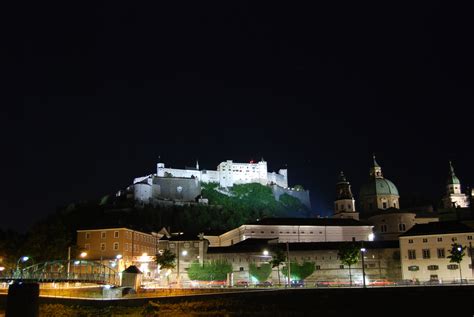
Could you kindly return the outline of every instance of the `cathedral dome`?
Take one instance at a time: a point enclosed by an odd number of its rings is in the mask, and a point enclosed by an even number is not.
[[[361,187],[360,194],[360,198],[364,197],[376,195],[394,195],[399,196],[398,190],[394,184],[390,180],[383,178],[376,178],[365,184]]]

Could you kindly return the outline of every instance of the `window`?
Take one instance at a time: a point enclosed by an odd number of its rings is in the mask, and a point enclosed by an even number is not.
[[[467,240],[472,240],[472,236],[467,236]]]
[[[383,209],[387,209],[387,203],[385,202],[383,202]]]
[[[90,250],[90,244],[88,243],[84,245],[84,249],[86,250]]]
[[[125,243],[125,251],[128,251],[128,243]]]
[[[240,271],[244,271],[244,267],[240,267],[239,270]],[[291,270],[291,267],[290,268]]]
[[[429,259],[430,257],[430,249],[423,249],[422,252],[423,259]]]
[[[438,275],[430,275],[430,280],[438,280]]]
[[[264,234],[264,231],[261,231],[261,234]]]
[[[175,248],[175,244],[174,243],[170,243],[169,246],[170,249],[174,249]]]
[[[185,242],[187,243],[184,243],[184,248],[189,248],[190,247],[190,243],[189,242]]]
[[[113,245],[113,250],[119,250],[119,243],[117,242],[116,241]]]
[[[438,248],[437,251],[438,258],[445,258],[445,249],[443,248]]]
[[[408,250],[408,258],[411,259],[416,259],[416,250]]]
[[[106,247],[106,244],[105,243],[101,243],[100,246],[101,251],[105,251]]]
[[[447,268],[450,270],[456,270],[458,269],[458,265],[456,264],[451,264],[447,265]]]
[[[271,231],[271,234],[274,234],[274,231]],[[290,271],[290,273],[291,273],[291,272]]]
[[[438,265],[430,265],[426,268],[429,270],[438,270],[439,269]]]
[[[381,225],[380,231],[383,232],[381,233],[387,232],[387,226],[388,225],[385,224]]]
[[[195,242],[194,245],[195,248],[199,248],[199,242]],[[291,272],[290,271],[290,273],[291,273]]]
[[[340,269],[344,269],[344,265],[340,265],[339,267]]]
[[[90,239],[90,234],[91,233],[87,232],[85,234],[85,239]]]
[[[453,242],[457,241],[457,239],[458,238],[454,237],[452,239]]]
[[[101,232],[101,239],[105,239],[106,237],[106,232]]]
[[[418,271],[419,269],[419,267],[417,266],[409,266],[408,269],[410,271]]]
[[[320,270],[321,268],[321,266],[320,265],[316,265],[315,268],[316,270]],[[291,267],[290,268],[291,270]]]
[[[442,242],[442,238],[440,237],[438,237],[437,240],[438,242]]]
[[[427,243],[428,241],[429,240],[425,238],[421,241],[423,241],[423,243]]]
[[[403,232],[406,231],[406,227],[404,223],[400,223],[399,226],[399,231]]]
[[[370,268],[375,268],[376,266],[376,264],[374,263],[369,263],[368,266]]]
[[[409,238],[408,243],[412,244],[410,243],[413,243],[413,241],[414,240],[410,239]]]
[[[114,238],[119,238],[119,231],[114,231]]]

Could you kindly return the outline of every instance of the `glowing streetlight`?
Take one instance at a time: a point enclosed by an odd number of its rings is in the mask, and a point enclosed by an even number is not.
[[[5,269],[5,267],[1,266],[0,267],[0,272],[4,271]]]
[[[87,252],[81,252],[80,255],[81,258],[85,258],[87,256]]]
[[[366,248],[363,247],[359,250],[361,251],[362,265],[363,281],[363,287],[366,288],[365,274],[365,270],[364,255],[365,251],[366,253]]]
[[[185,256],[189,253],[188,252],[187,250],[183,250],[181,254],[184,256]]]
[[[120,254],[119,253],[116,257],[117,261],[118,260],[122,259],[122,255]]]
[[[269,254],[268,250],[264,250],[263,253],[264,256],[268,256]]]

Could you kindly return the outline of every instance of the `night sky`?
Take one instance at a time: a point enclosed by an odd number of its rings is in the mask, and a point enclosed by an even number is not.
[[[463,185],[474,185],[472,109],[474,104],[473,4],[432,1],[405,6],[397,3],[332,2],[322,5],[299,5],[292,2],[190,1],[157,1],[152,8],[133,1],[96,2],[36,1],[21,8],[21,17],[11,16],[11,27],[4,38],[3,63],[9,76],[6,92],[14,97],[0,108],[1,154],[1,228],[24,230],[59,206],[80,200],[95,199],[128,186],[134,178],[154,172],[159,155],[166,165],[179,168],[193,166],[198,158],[201,168],[215,169],[219,162],[229,159],[240,162],[265,158],[271,171],[288,166],[290,185],[301,184],[310,190],[314,211],[325,216],[331,211],[338,172],[343,169],[350,180],[357,199],[360,185],[367,180],[372,153],[376,154],[385,176],[396,184],[402,197],[415,197],[420,202],[440,200],[443,193],[450,158]]]

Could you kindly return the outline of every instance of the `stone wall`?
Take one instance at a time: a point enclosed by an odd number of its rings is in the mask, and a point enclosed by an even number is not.
[[[309,191],[305,190],[302,190],[298,191],[285,188],[275,185],[271,186],[273,194],[276,200],[279,200],[280,196],[286,193],[287,194],[300,200],[302,204],[309,208],[311,208],[311,204],[310,200]]]

